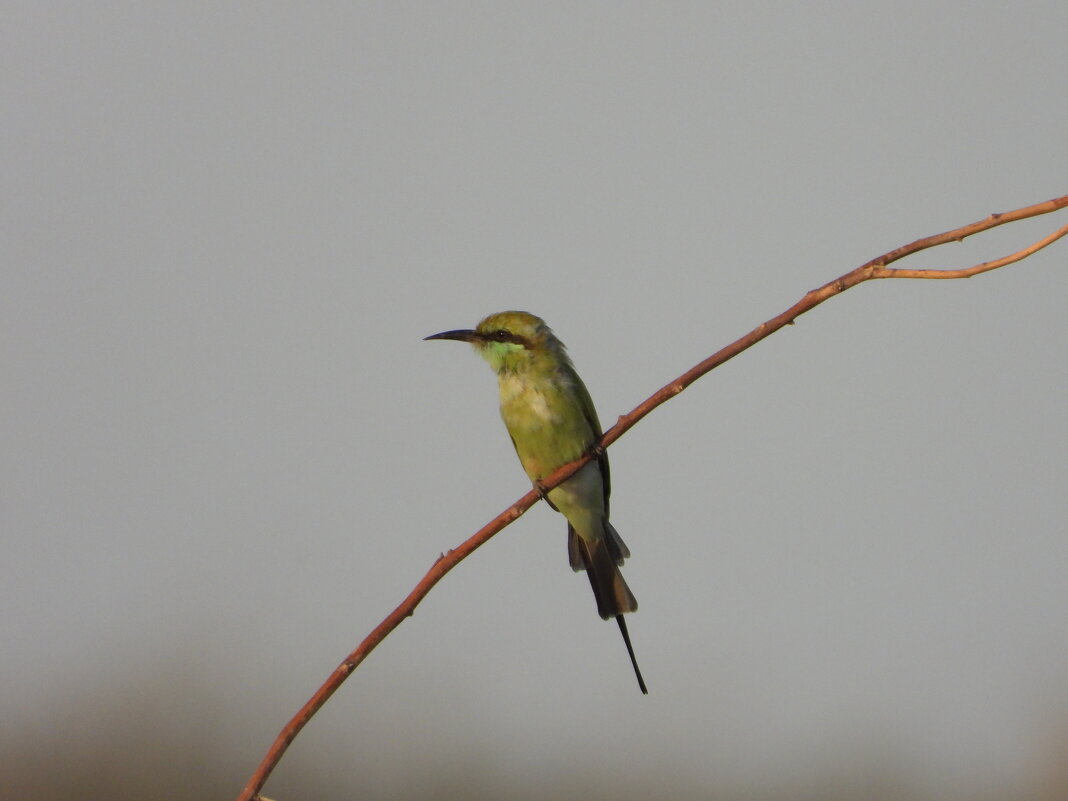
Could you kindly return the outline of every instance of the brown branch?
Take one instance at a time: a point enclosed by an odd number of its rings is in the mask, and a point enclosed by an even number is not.
[[[930,279],[949,279],[966,278],[1013,263],[1029,256],[1068,234],[1068,224],[1042,239],[1016,252],[995,260],[981,263],[968,268],[955,270],[883,268],[875,267],[872,271],[871,278],[907,278]]]
[[[911,270],[888,268],[889,264],[920,251],[970,236],[1007,223],[1052,212],[1068,206],[1067,196],[1001,214],[993,214],[983,220],[943,233],[917,240],[880,256],[805,295],[800,301],[701,362],[659,390],[630,412],[621,416],[599,441],[598,447],[607,448],[653,409],[680,393],[699,378],[773,333],[831,297],[867,280],[885,278],[947,279],[968,277],[1018,261],[1045,247],[1068,233],[1068,225],[1029,246],[1003,258],[958,270]],[[258,793],[292,741],[311,718],[378,644],[407,617],[413,614],[416,606],[445,574],[499,531],[519,517],[539,499],[538,492],[531,490],[455,549],[442,554],[402,603],[381,622],[334,671],[320,688],[285,726],[236,800],[251,801],[262,798]],[[592,452],[562,467],[540,482],[546,491],[557,486],[579,470],[593,456]]]

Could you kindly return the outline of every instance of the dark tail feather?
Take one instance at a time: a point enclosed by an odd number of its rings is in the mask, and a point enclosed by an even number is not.
[[[617,566],[622,566],[625,559],[631,556],[629,549],[609,521],[604,520],[604,542],[608,549],[609,556]],[[570,565],[575,572],[587,569],[588,560],[584,556],[579,544],[579,538],[573,527],[569,523],[568,530],[568,548]]]
[[[642,693],[647,695],[648,691],[635,657],[628,631],[623,615],[616,615],[616,620],[625,643],[635,675]]]
[[[591,542],[584,540],[569,525],[569,550],[579,555],[580,567],[585,569],[595,596],[600,616],[605,619],[637,610],[637,602],[619,570],[611,549],[604,538]]]
[[[636,660],[623,613],[637,611],[637,601],[620,573],[617,563],[622,561],[621,550],[625,552],[626,547],[612,529],[606,530],[606,538],[590,543],[583,539],[569,526],[569,550],[573,556],[578,556],[586,570],[597,604],[599,613],[603,619],[615,617],[626,646],[640,688],[644,695],[648,692]],[[614,540],[607,539],[614,535]]]

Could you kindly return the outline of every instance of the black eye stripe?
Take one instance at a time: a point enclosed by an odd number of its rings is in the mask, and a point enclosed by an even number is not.
[[[503,329],[499,329],[489,333],[488,338],[494,341],[501,342],[509,342],[522,345],[527,347],[527,341],[521,336]]]

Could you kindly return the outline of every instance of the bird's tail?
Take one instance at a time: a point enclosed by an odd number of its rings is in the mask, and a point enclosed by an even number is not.
[[[629,556],[629,551],[610,523],[604,520],[605,536],[591,542],[581,538],[570,525],[568,531],[568,544],[572,567],[577,570],[585,569],[598,606],[598,612],[603,619],[615,617],[626,646],[640,689],[644,694],[648,692],[636,660],[623,614],[637,610],[637,601],[625,581],[619,569],[625,557]]]
[[[605,619],[637,610],[637,602],[618,568],[631,553],[609,521],[604,521],[604,536],[592,541],[587,540],[579,535],[572,526],[568,526],[568,548],[572,570],[586,570],[597,603],[600,616]]]
[[[621,614],[616,616],[616,620],[625,643],[631,663],[640,689],[642,693],[647,695],[648,691],[636,659],[630,639],[628,630],[623,615]]]

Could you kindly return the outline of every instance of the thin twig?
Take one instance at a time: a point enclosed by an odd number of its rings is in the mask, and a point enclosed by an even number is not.
[[[866,280],[886,278],[949,279],[969,277],[1021,260],[1068,234],[1067,225],[1027,247],[1000,259],[957,270],[911,270],[891,268],[887,265],[925,249],[956,241],[1007,223],[1052,212],[1068,206],[1067,195],[1045,202],[999,214],[953,230],[918,240],[889,252],[808,293],[795,304],[709,357],[663,387],[630,412],[619,417],[616,424],[604,433],[597,446],[606,448],[655,408],[678,394],[702,376],[793,321],[799,316],[832,297]],[[339,666],[283,729],[238,797],[237,801],[263,800],[258,793],[290,744],[300,731],[374,648],[408,616],[441,578],[467,556],[529,509],[540,497],[536,490],[531,490],[456,548],[441,555],[402,603],[381,622]],[[592,452],[556,470],[541,482],[544,491],[554,488],[571,476],[594,456]]]
[[[871,278],[953,279],[970,277],[1022,260],[1068,234],[1068,224],[1042,239],[1020,250],[996,260],[980,263],[969,268],[953,270],[885,268],[872,268]]]

